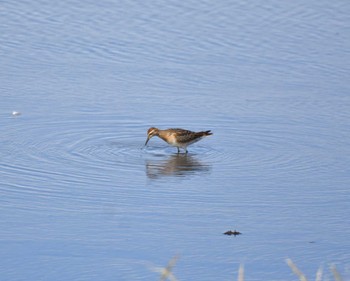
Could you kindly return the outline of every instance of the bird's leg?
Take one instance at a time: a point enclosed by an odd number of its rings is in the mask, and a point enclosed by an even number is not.
[[[189,153],[188,152],[187,148],[185,148],[185,154]]]
[[[177,147],[177,148],[177,152],[179,155],[180,151],[179,147]]]

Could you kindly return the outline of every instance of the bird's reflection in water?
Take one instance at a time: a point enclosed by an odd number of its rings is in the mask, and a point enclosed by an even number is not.
[[[146,165],[146,172],[148,177],[152,179],[156,179],[161,177],[174,176],[183,176],[200,173],[206,172],[210,172],[210,165],[205,165],[198,161],[194,156],[187,154],[175,154],[166,159],[160,160],[147,160]]]

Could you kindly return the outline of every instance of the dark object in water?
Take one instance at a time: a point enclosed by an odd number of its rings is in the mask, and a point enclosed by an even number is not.
[[[235,230],[234,231],[228,230],[230,231],[226,231],[226,232],[222,234],[229,235],[235,235],[233,236],[241,235],[241,233],[240,232]]]

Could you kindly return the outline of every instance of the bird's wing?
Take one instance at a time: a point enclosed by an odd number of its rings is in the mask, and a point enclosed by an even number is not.
[[[176,138],[179,143],[185,143],[190,141],[194,139],[196,139],[196,133],[188,130],[180,129],[173,129],[173,131],[176,135]]]

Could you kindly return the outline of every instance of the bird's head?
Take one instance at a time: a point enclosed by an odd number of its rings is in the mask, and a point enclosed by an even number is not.
[[[145,147],[146,146],[149,140],[154,136],[158,136],[159,134],[159,129],[155,128],[156,127],[152,127],[148,129],[147,134],[147,139],[145,143]]]

